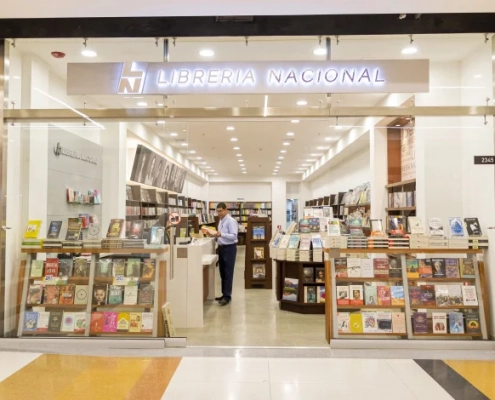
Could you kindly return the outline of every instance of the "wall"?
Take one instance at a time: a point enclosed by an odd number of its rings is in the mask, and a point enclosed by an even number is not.
[[[210,182],[209,187],[209,201],[272,201],[272,194],[271,183],[266,182],[260,183],[254,183],[218,182]]]

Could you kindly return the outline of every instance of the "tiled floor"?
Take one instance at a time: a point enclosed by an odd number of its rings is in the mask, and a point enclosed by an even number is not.
[[[234,277],[233,300],[231,304],[225,307],[221,307],[215,302],[209,302],[205,305],[204,328],[186,329],[177,329],[177,336],[186,336],[188,346],[304,346],[319,347],[328,346],[324,335],[324,315],[305,315],[280,310],[275,295],[275,289],[270,290],[264,289],[244,290],[244,275],[245,247],[240,245],[238,249]],[[217,268],[217,296],[221,294],[220,281]]]

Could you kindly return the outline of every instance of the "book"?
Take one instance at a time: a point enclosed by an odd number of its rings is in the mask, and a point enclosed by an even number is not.
[[[121,276],[125,276],[125,261],[127,260],[120,258],[114,258],[112,264],[112,276],[114,277]]]
[[[119,312],[117,316],[117,331],[120,332],[127,332],[129,331],[130,323],[130,314],[127,312]]]
[[[88,303],[89,295],[89,285],[76,285],[75,288],[74,304],[86,304]]]
[[[404,225],[404,217],[400,216],[390,216],[389,219],[389,228],[390,234],[395,235],[403,235],[405,232]]]
[[[42,260],[33,260],[31,263],[30,277],[33,278],[42,277],[43,275],[44,265],[44,261]]]
[[[283,296],[283,300],[294,301],[298,301],[298,294],[299,280],[294,278],[285,278],[284,281]]]
[[[47,258],[45,264],[45,277],[48,276],[58,277],[59,262],[59,258]]]
[[[164,244],[165,232],[165,227],[161,226],[152,226],[150,230],[150,235],[149,244],[156,245],[160,245]]]
[[[350,304],[349,293],[349,286],[338,286],[336,287],[337,295],[337,305],[348,305]]]
[[[429,228],[429,232],[431,236],[444,236],[444,231],[442,222],[440,218],[429,218],[428,221]]]
[[[421,218],[419,217],[408,217],[408,222],[410,230],[410,233],[414,235],[414,234],[423,235],[425,234],[425,227],[423,222]]]
[[[103,332],[105,332],[112,333],[117,332],[117,319],[118,313],[116,312],[104,312],[103,319]]]
[[[432,323],[433,333],[436,334],[447,334],[447,314],[442,312],[433,312],[432,315]]]
[[[114,285],[110,285],[108,289],[108,304],[122,304],[123,300],[123,290],[122,286]]]
[[[93,240],[97,241],[101,239],[101,225],[98,223],[90,223],[89,226],[87,233],[87,240]]]
[[[399,259],[395,257],[390,257],[389,260],[389,277],[392,278],[402,278],[402,270]]]
[[[335,265],[336,278],[341,278],[348,277],[347,270],[347,259],[345,258],[336,258],[334,259]]]
[[[348,258],[347,259],[347,276],[350,277],[361,277],[361,258],[350,257]]]
[[[253,263],[252,268],[253,273],[252,278],[255,279],[265,279],[266,277],[266,268],[265,264],[257,263]]]
[[[101,333],[103,332],[104,318],[104,312],[92,312],[91,314],[90,327],[90,333]]]
[[[128,258],[127,261],[126,277],[140,277],[141,275],[141,270],[140,266],[142,261],[138,258]]]
[[[420,286],[421,290],[421,304],[427,306],[434,306],[436,305],[435,292],[435,285],[422,285]]]
[[[361,313],[351,313],[350,316],[350,329],[351,333],[363,333],[363,328],[362,317]]]
[[[372,259],[368,258],[362,258],[361,261],[361,277],[373,278],[374,276],[374,272],[373,263]]]
[[[325,271],[323,267],[316,267],[315,272],[315,282],[318,283],[325,283]]]
[[[432,266],[431,263],[431,259],[420,259],[418,260],[419,266],[419,274],[420,278],[432,278],[433,276]]]
[[[460,278],[459,263],[459,259],[447,258],[445,260],[446,278]]]
[[[363,333],[376,333],[377,331],[377,313],[373,311],[363,311],[362,313],[362,317]]]
[[[303,270],[303,282],[306,283],[311,283],[315,282],[314,272],[314,268],[312,267],[304,267]]]
[[[75,312],[74,315],[74,332],[77,333],[84,333],[86,328],[86,312]]]
[[[136,333],[142,332],[141,331],[141,313],[133,312],[132,311],[129,315],[130,320],[129,321],[129,332]]]
[[[103,305],[107,304],[107,295],[108,285],[104,284],[95,284],[93,287],[93,291],[92,304],[95,305]]]
[[[43,220],[29,220],[27,226],[24,236],[25,239],[37,239],[41,227],[42,221]]]
[[[377,305],[377,287],[373,285],[365,285],[364,288],[364,295],[365,305]]]
[[[112,270],[111,268],[112,260],[107,258],[103,258],[105,259],[100,259],[96,267],[95,276],[96,277],[108,277],[112,276]]]
[[[49,227],[46,237],[48,238],[46,239],[58,239],[63,225],[63,221],[51,221]]]
[[[391,333],[393,332],[392,325],[392,314],[391,312],[383,311],[378,311],[376,312],[377,322],[377,332],[380,333]]]
[[[450,306],[451,305],[455,305],[459,306],[463,304],[463,300],[462,293],[461,285],[457,285],[451,284],[452,285],[448,285],[449,301]]]
[[[349,285],[350,301],[350,305],[364,305],[363,286],[361,285]]]
[[[312,234],[312,242],[313,250],[318,249],[322,249],[323,247],[322,239],[320,234]]]
[[[411,279],[415,279],[419,278],[419,264],[417,259],[406,259],[407,278]]]
[[[153,280],[155,279],[155,260],[147,258],[143,261],[142,279],[143,278]]]
[[[38,317],[39,316],[38,312],[32,312],[26,311],[24,315],[24,316],[23,332],[33,332],[37,331],[37,327]]]
[[[470,311],[465,313],[465,325],[466,333],[471,334],[480,334],[481,332],[481,328],[480,324],[479,313],[476,311]]]
[[[404,287],[402,286],[390,286],[391,301],[391,305],[394,306],[403,306],[405,305],[404,292]]]
[[[464,278],[473,278],[475,277],[475,273],[474,264],[472,258],[463,258],[465,259],[460,259],[460,265],[461,277]]]
[[[109,225],[108,231],[107,234],[107,238],[120,238],[122,237],[122,233],[125,225],[125,221],[122,219],[111,219]]]
[[[431,259],[432,267],[433,278],[446,278],[446,271],[445,260],[443,259],[437,258],[433,258]]]
[[[138,296],[138,286],[131,286],[127,285],[126,287],[125,285],[123,305],[135,305],[137,304]]]
[[[144,305],[149,304],[153,304],[154,296],[154,286],[150,284],[141,284],[138,289],[138,304],[142,304]]]
[[[375,258],[374,260],[373,258],[374,273],[374,277],[379,278],[388,278],[389,276],[389,259],[387,258]]]
[[[61,258],[60,260],[59,258],[59,263],[58,276],[61,277],[70,277],[72,276],[73,268],[73,259],[71,258]]]
[[[145,221],[141,220],[135,220],[131,222],[131,226],[130,228],[128,237],[131,239],[142,239],[143,237],[144,229],[144,225]]]
[[[453,237],[463,237],[464,235],[464,229],[462,219],[459,217],[450,217],[449,220],[450,236]]]
[[[80,239],[81,230],[82,228],[82,224],[79,218],[68,218],[68,225],[65,240],[68,241],[76,241]]]
[[[450,312],[449,315],[449,332],[452,334],[463,334],[464,332],[464,326],[463,313],[459,312]]]
[[[146,332],[151,333],[153,330],[153,313],[151,312],[143,312],[141,316],[141,332]]]
[[[350,314],[347,312],[338,312],[337,315],[338,332],[341,333],[349,333],[350,331]]]
[[[57,310],[55,310],[50,312],[49,322],[48,327],[48,332],[59,332],[61,331],[63,316],[63,311]]]
[[[74,259],[74,276],[77,277],[89,277],[90,268],[90,264],[86,258],[81,257],[79,258]]]
[[[409,295],[410,305],[413,306],[417,306],[421,305],[421,288],[418,286],[410,286],[409,289]]]
[[[59,303],[60,304],[69,305],[74,304],[75,292],[75,285],[71,284],[66,284],[68,285],[64,285],[60,286]]]
[[[464,218],[464,222],[468,236],[481,236],[482,232],[478,218]]]
[[[29,287],[28,291],[27,304],[32,305],[37,305],[41,304],[42,297],[43,291],[43,285],[39,284],[30,284]]]
[[[405,314],[404,312],[393,312],[392,315],[392,332],[395,333],[399,333],[401,334],[406,333],[406,329]]]
[[[74,323],[75,325],[74,316],[74,312],[70,312],[64,311],[63,314],[62,321],[61,332],[74,332]]]
[[[416,334],[424,334],[428,333],[428,322],[427,313],[425,312],[414,312],[413,315],[413,333]]]
[[[478,306],[478,300],[475,286],[467,286],[463,285],[462,288],[463,305],[468,306]]]
[[[264,259],[264,248],[262,247],[254,247],[254,257],[252,257],[256,260],[260,260]]]
[[[391,298],[390,287],[388,286],[380,285],[378,286],[377,287],[377,295],[378,305],[389,306],[391,305]]]
[[[59,299],[61,286],[51,285],[45,285],[43,291],[43,304],[51,304],[49,305],[59,304]]]
[[[37,328],[36,332],[47,332],[49,324],[50,312],[44,311],[39,311],[38,314]]]
[[[371,236],[384,236],[384,233],[382,221],[381,219],[372,219],[370,220],[371,228]]]
[[[300,239],[300,235],[296,234],[292,234],[291,236],[290,234],[290,241],[289,239],[288,249],[298,249]],[[256,250],[256,247],[255,248]]]
[[[339,236],[341,235],[340,228],[340,223],[339,219],[335,218],[329,218],[327,222],[327,235],[330,236]]]
[[[316,286],[304,286],[304,302],[307,303],[316,303],[317,301],[317,293]]]
[[[323,286],[318,286],[317,289],[317,303],[325,303],[326,296],[325,293],[325,287]]]
[[[253,234],[252,239],[257,240],[264,240],[265,238],[265,227],[263,226],[253,226],[252,231]]]
[[[435,285],[435,293],[436,305],[439,306],[447,306],[450,304],[449,301],[449,294],[448,285]]]

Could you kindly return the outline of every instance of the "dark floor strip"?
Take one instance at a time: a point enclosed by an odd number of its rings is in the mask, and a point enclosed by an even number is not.
[[[451,396],[456,400],[491,400],[481,392],[468,381],[442,361],[440,360],[415,360],[416,363],[426,372]]]

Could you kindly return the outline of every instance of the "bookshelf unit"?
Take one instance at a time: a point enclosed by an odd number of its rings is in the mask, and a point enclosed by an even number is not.
[[[272,289],[272,264],[269,251],[269,244],[271,237],[271,223],[268,217],[249,217],[247,222],[246,243],[245,270],[245,289],[257,288]]]
[[[239,224],[242,224],[247,227],[248,220],[251,215],[260,213],[266,215],[271,224],[272,218],[272,202],[264,202],[226,202],[228,212],[230,213],[233,218],[237,220]],[[213,202],[209,202],[209,213],[212,214],[216,213],[216,209],[219,202],[215,201]]]
[[[388,232],[390,217],[396,216],[403,217],[406,230],[406,232],[409,232],[407,217],[412,216],[416,216],[416,182],[415,178],[410,180],[404,181],[389,184],[385,187],[387,191],[388,207],[385,209],[386,213],[386,229]]]

